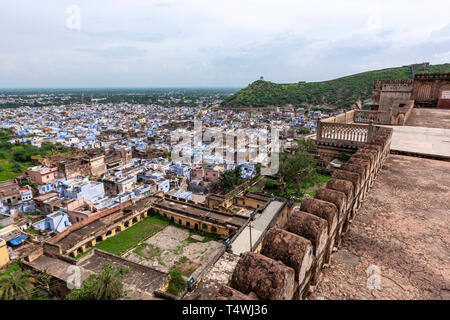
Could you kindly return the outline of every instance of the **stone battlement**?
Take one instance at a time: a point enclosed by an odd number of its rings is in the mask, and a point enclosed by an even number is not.
[[[237,297],[241,299],[295,299],[304,299],[319,281],[322,268],[331,263],[331,253],[338,248],[341,238],[348,228],[363,200],[374,181],[390,151],[393,129],[381,127],[367,141],[339,170],[335,170],[331,179],[324,188],[318,190],[314,198],[309,198],[302,201],[300,209],[293,211],[287,223],[281,228],[272,227],[265,235],[259,252],[248,252],[242,255],[234,270],[230,283],[222,288],[214,295],[212,299],[225,299],[229,297]]]

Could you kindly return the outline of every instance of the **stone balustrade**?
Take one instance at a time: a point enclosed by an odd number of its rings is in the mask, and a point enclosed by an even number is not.
[[[386,111],[366,110],[357,110],[354,114],[354,122],[357,123],[367,123],[367,124],[371,122],[375,124],[384,124],[388,125],[391,124],[391,116],[392,116],[390,111]]]
[[[328,144],[340,146],[341,145],[360,147],[364,145],[371,137],[373,134],[373,125],[336,123],[328,122],[319,122],[317,131],[316,142],[319,144]]]

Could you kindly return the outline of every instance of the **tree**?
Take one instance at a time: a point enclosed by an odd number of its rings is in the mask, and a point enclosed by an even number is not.
[[[297,134],[309,134],[310,132],[311,131],[307,128],[301,128],[297,130]]]
[[[22,270],[16,270],[11,273],[0,278],[0,300],[29,300],[32,296],[34,288],[33,281],[34,280],[30,277],[30,273],[21,271]]]
[[[18,150],[13,152],[13,156],[14,160],[21,162],[24,162],[29,161],[30,157],[30,156],[27,151],[23,150]]]
[[[226,171],[221,173],[220,178],[219,176],[218,186],[227,192],[232,189],[238,185],[242,183],[243,180],[241,176],[241,166],[239,165],[234,168],[234,169]]]
[[[36,189],[38,188],[38,186],[36,182],[31,181],[31,182],[28,180],[23,180],[22,182],[22,186],[26,186],[28,185],[33,188]]]
[[[43,273],[39,272],[35,277],[36,282],[36,286],[41,288],[47,292],[50,292],[50,285],[52,278],[52,276],[45,270]]]
[[[81,288],[72,290],[66,297],[67,300],[117,300],[127,298],[127,293],[123,287],[122,280],[124,275],[130,271],[126,268],[117,268],[108,263],[104,263],[102,267],[102,272],[99,274],[91,274],[83,283]]]
[[[313,179],[316,173],[316,161],[313,155],[309,153],[315,148],[314,142],[307,140],[298,141],[298,147],[294,155],[290,155],[282,154],[280,160],[280,165],[278,174],[281,180],[283,190],[287,186],[291,186],[295,185],[298,193],[301,193],[301,185],[305,182],[312,182]]]
[[[22,171],[22,167],[19,162],[14,161],[13,163],[12,170],[14,172],[20,172]]]
[[[339,158],[340,160],[341,161],[345,163],[346,162],[350,159],[351,156],[350,155],[346,153],[342,153]]]

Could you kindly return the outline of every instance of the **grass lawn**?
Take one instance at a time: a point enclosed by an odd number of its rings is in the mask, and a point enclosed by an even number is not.
[[[96,248],[118,255],[120,255],[129,249],[137,245],[141,241],[146,238],[160,231],[166,227],[169,223],[169,221],[160,217],[159,215],[153,215],[155,216],[150,216],[144,219],[140,222],[129,228],[121,232],[116,235],[105,240],[95,246]]]
[[[0,159],[0,181],[5,181],[14,179],[22,174],[22,171],[28,169],[26,168],[31,167],[34,165],[30,162],[20,163],[22,170],[17,172],[13,172],[13,163],[12,159],[6,159],[2,158],[4,159]]]
[[[313,178],[311,182],[305,182],[301,183],[301,187],[302,193],[300,194],[298,193],[297,186],[292,185],[287,187],[285,192],[278,188],[273,189],[265,188],[266,194],[271,195],[287,198],[289,198],[291,195],[298,199],[303,198],[307,194],[313,198],[317,190],[321,188],[331,179],[331,175],[322,174],[317,172]]]
[[[20,266],[18,261],[16,261],[12,266],[8,268],[5,272],[1,273],[0,274],[0,278],[1,278],[8,275],[13,272],[19,270],[20,270]]]
[[[169,272],[169,282],[168,287],[166,291],[167,292],[174,295],[177,295],[185,290],[187,286],[187,284],[183,277],[181,270],[176,266],[173,266]]]
[[[30,228],[24,231],[27,233],[32,234],[39,235],[40,233],[39,231],[32,228]]]
[[[309,194],[309,196],[314,197],[315,194],[317,190],[323,187],[331,178],[331,176],[330,175],[326,175],[319,173],[317,173],[314,180],[314,183],[309,185],[309,187],[305,192],[305,194]]]
[[[9,135],[6,132],[0,131],[0,181],[4,181],[13,179],[20,175],[26,169],[34,166],[31,160],[31,156],[36,156],[43,157],[52,155],[52,148],[57,147],[58,149],[56,154],[65,155],[71,153],[71,150],[60,145],[45,144],[40,147],[34,146],[27,144],[12,144],[7,141],[14,137]]]
[[[143,243],[136,247],[133,252],[140,256],[146,258],[144,259],[150,260],[154,258],[155,257],[160,257],[161,255],[161,249],[158,247],[151,244]]]
[[[202,238],[205,238],[200,242],[204,243],[211,241],[216,241],[220,240],[220,235],[215,234],[206,232],[199,230],[193,230],[189,229],[190,236],[185,240],[189,243],[199,242],[201,241],[195,240],[197,239],[192,238],[192,235],[198,235],[204,237]]]

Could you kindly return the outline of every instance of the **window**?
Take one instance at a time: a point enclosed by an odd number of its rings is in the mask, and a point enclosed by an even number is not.
[[[208,228],[209,227],[205,224],[202,224],[202,229],[207,230]]]

